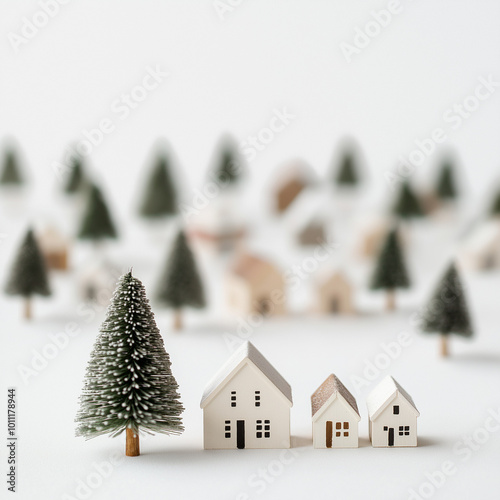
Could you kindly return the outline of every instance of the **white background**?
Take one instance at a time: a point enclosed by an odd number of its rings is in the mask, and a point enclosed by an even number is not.
[[[343,42],[352,43],[356,26],[363,27],[371,18],[371,11],[386,8],[387,2],[334,2],[242,2],[221,20],[211,1],[185,2],[70,2],[16,53],[9,41],[9,33],[20,34],[24,16],[31,19],[40,8],[35,1],[1,4],[0,137],[14,137],[21,146],[31,182],[29,191],[13,207],[2,194],[0,276],[4,284],[7,267],[26,225],[56,219],[74,232],[76,209],[61,197],[52,164],[61,159],[67,145],[82,138],[82,130],[95,127],[108,116],[117,127],[93,151],[89,159],[95,178],[102,182],[122,237],[108,250],[120,267],[131,267],[151,292],[165,256],[164,242],[150,236],[134,215],[139,185],[152,144],[160,135],[167,138],[175,150],[186,201],[192,199],[193,189],[202,188],[216,142],[223,132],[231,132],[238,142],[266,127],[275,109],[286,109],[296,117],[249,165],[248,191],[262,203],[275,166],[294,157],[304,157],[322,177],[330,168],[334,149],[345,133],[355,136],[362,146],[369,170],[369,205],[381,211],[392,193],[384,175],[438,126],[445,130],[448,140],[412,177],[418,185],[428,185],[440,154],[450,149],[457,151],[466,198],[461,220],[416,224],[409,259],[415,288],[401,296],[399,312],[389,316],[379,313],[384,299],[366,292],[368,265],[343,257],[359,286],[358,305],[364,314],[352,319],[309,318],[303,315],[310,279],[293,296],[294,317],[270,321],[253,332],[250,338],[293,387],[292,430],[298,455],[282,468],[276,464],[281,451],[202,452],[200,397],[205,383],[230,353],[222,334],[236,334],[237,324],[220,316],[218,277],[224,263],[199,255],[213,304],[206,312],[188,314],[185,334],[171,334],[169,312],[154,308],[183,394],[186,432],[180,437],[153,436],[142,443],[142,457],[124,460],[92,493],[91,498],[230,498],[301,498],[312,494],[319,498],[406,498],[447,460],[453,461],[457,471],[434,494],[434,498],[498,498],[499,432],[469,456],[452,451],[463,435],[472,435],[499,406],[498,274],[464,274],[477,336],[471,343],[453,339],[451,360],[437,358],[437,339],[412,333],[413,343],[393,362],[358,392],[352,382],[382,350],[381,343],[393,341],[401,331],[413,332],[409,316],[422,305],[468,220],[480,212],[498,176],[500,112],[498,90],[454,131],[442,114],[474,92],[480,76],[500,80],[498,61],[500,5],[496,2],[401,2],[402,12],[348,64],[339,46]],[[92,321],[79,313],[74,272],[53,277],[54,298],[35,302],[35,322],[21,322],[19,301],[2,297],[2,386],[17,386],[19,402],[19,498],[77,498],[76,485],[94,472],[93,466],[124,450],[123,438],[86,441],[74,438],[74,419],[85,366],[104,311],[97,311]],[[389,372],[412,394],[421,413],[418,449],[373,450],[367,443],[366,393]],[[362,413],[360,450],[315,451],[310,447],[310,394],[333,370],[355,394]],[[111,110],[112,102],[141,82],[147,67],[158,65],[170,74],[124,121]],[[284,269],[305,257],[288,243],[277,221],[259,218],[254,243],[273,252]],[[50,343],[49,335],[63,331],[74,320],[82,332],[26,384],[17,371]],[[89,258],[89,248],[76,244],[73,257],[75,265]],[[334,236],[345,250],[353,237],[344,226]],[[260,469],[270,471],[272,482],[254,483]]]

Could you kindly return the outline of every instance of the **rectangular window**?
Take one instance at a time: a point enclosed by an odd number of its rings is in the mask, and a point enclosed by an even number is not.
[[[410,427],[408,426],[399,426],[399,436],[401,436],[406,435],[406,436],[410,435]]]
[[[348,437],[349,436],[349,432],[344,432],[344,437]]]
[[[231,407],[236,407],[236,391],[231,391]]]
[[[343,427],[345,429],[349,429],[349,422],[344,422]]]
[[[225,423],[225,438],[231,438],[231,431],[230,420],[226,420]]]
[[[257,420],[256,423],[256,438],[262,438],[262,420]]]
[[[255,407],[260,407],[260,399],[261,399],[260,395],[260,391],[255,391]]]
[[[387,425],[386,427],[385,425],[383,428],[384,431],[387,431],[388,429]]]
[[[341,432],[336,431],[338,432],[336,432],[336,437],[340,437],[341,436]]]
[[[336,429],[340,429],[342,428],[341,426],[341,422],[336,422]]]
[[[270,420],[265,420],[264,423],[264,437],[266,438],[270,438]]]
[[[394,405],[393,408],[393,413],[394,415],[398,415],[399,413],[399,405]]]

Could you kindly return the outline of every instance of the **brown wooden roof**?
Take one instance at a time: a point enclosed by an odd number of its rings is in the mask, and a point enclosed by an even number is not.
[[[356,401],[354,397],[334,374],[330,374],[327,378],[311,396],[312,416],[319,410],[320,410],[333,394],[336,393],[340,394],[348,403],[359,416],[359,413]]]

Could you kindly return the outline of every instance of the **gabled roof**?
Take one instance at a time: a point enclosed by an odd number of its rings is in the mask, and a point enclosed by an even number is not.
[[[340,395],[349,405],[359,418],[360,417],[356,401],[354,397],[334,374],[330,374],[327,378],[311,396],[312,417],[318,414],[316,418],[317,418],[321,412],[322,409],[327,407],[327,402],[332,401]]]
[[[288,401],[291,407],[293,403],[291,387],[286,381],[257,349],[253,344],[247,341],[241,345],[221,368],[207,385],[203,394],[200,405],[202,409],[212,400],[223,387],[226,381],[230,380],[245,364],[250,363],[260,371],[283,395]]]
[[[316,175],[313,169],[306,161],[297,158],[280,165],[274,174],[272,182],[274,191],[278,191],[288,184],[291,181],[297,180],[303,183],[304,186],[311,185],[316,179]]]
[[[415,412],[417,417],[420,415],[411,397],[399,384],[393,377],[387,375],[371,392],[367,398],[367,403],[369,418],[371,421],[375,420],[386,407],[399,395],[406,399]]]
[[[270,262],[258,256],[244,253],[238,256],[238,258],[230,269],[230,273],[239,276],[244,280],[251,283],[260,282],[267,280],[269,276],[280,275],[278,269]]]

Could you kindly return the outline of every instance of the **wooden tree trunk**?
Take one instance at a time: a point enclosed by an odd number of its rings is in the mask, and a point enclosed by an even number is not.
[[[32,317],[32,308],[31,297],[27,297],[25,298],[24,307],[24,318],[30,320]]]
[[[139,440],[139,436],[137,432],[136,434],[133,429],[127,428],[126,431],[126,456],[140,456]]]
[[[395,291],[392,289],[388,289],[386,292],[386,310],[389,311],[393,311],[395,308]]]
[[[180,309],[175,309],[173,313],[174,314],[173,319],[173,329],[177,331],[182,330],[183,326],[182,315],[182,313]]]
[[[441,338],[441,356],[443,357],[447,357],[449,356],[448,339],[448,335],[443,335],[442,333]]]

